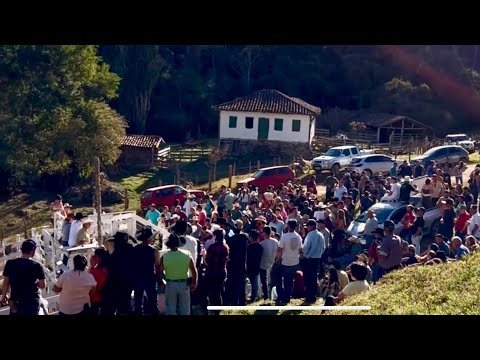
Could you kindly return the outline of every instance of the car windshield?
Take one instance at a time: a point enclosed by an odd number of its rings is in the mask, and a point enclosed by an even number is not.
[[[259,178],[265,175],[265,171],[263,170],[259,170],[255,172],[252,177],[255,178]]]
[[[447,136],[446,141],[449,142],[455,142],[468,140],[468,137],[465,135],[460,135],[456,136]]]
[[[392,207],[388,206],[389,207],[373,208],[372,209],[375,213],[379,224],[381,224],[385,222],[385,221],[392,212],[394,210]],[[357,222],[364,223],[366,223],[367,219],[368,219],[367,214],[367,212],[363,212],[355,221]]]
[[[341,150],[337,149],[330,149],[323,155],[328,156],[335,157],[339,157],[341,153]]]
[[[151,191],[147,191],[142,194],[142,199],[147,199],[151,197],[151,193],[152,193]]]

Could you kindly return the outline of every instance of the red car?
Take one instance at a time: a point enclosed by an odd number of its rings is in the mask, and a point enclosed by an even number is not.
[[[239,181],[237,184],[238,188],[248,186],[249,187],[253,185],[257,187],[261,190],[265,189],[270,185],[275,187],[279,187],[282,183],[285,184],[289,181],[294,180],[295,175],[291,169],[287,166],[276,166],[272,167],[263,168],[258,170],[249,178]]]
[[[188,190],[178,185],[167,185],[158,187],[150,188],[144,191],[141,197],[141,207],[143,211],[147,211],[149,206],[153,203],[153,204],[157,205],[157,209],[160,206],[168,206],[169,208],[173,206],[176,199],[178,199],[180,205],[184,205],[183,204],[189,195],[194,195],[197,199],[203,199],[206,195],[205,191],[197,190]]]

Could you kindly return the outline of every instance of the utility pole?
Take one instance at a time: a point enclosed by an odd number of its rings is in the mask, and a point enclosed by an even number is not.
[[[100,169],[100,161],[99,157],[95,157],[95,191],[97,219],[97,240],[100,246],[101,245],[103,244],[102,230],[101,219],[102,206],[101,203],[101,192]]]

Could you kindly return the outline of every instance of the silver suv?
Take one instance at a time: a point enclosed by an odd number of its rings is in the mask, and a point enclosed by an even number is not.
[[[461,146],[457,145],[451,145],[449,146],[441,146],[432,148],[425,152],[423,155],[413,158],[414,161],[418,160],[423,166],[429,161],[436,161],[440,163],[449,162],[453,163],[454,165],[459,163],[461,161],[468,164],[469,159],[469,155],[468,151]]]

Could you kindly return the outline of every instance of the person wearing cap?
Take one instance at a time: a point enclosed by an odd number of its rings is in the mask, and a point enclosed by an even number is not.
[[[277,294],[278,292],[277,304],[285,304],[289,303],[292,295],[295,275],[298,268],[302,251],[302,238],[295,230],[298,226],[297,221],[292,219],[288,221],[287,225],[288,227],[288,232],[282,235],[278,248],[275,261],[280,264],[280,268],[277,281]]]
[[[65,271],[59,278],[53,288],[53,291],[60,294],[59,299],[59,315],[91,315],[91,306],[90,295],[95,289],[97,283],[94,277],[90,272],[86,271],[88,263],[87,258],[83,255],[78,254],[73,259],[73,270]]]
[[[403,184],[400,186],[399,193],[399,197],[398,199],[400,202],[409,203],[412,191],[415,195],[419,191],[415,187],[411,185],[411,179],[409,176],[405,176]]]
[[[136,234],[136,239],[141,243],[134,247],[132,252],[133,256],[134,288],[134,315],[140,315],[144,314],[151,315],[157,315],[158,311],[156,285],[160,271],[160,253],[158,249],[151,245],[157,233],[148,227],[143,229]],[[146,300],[144,303],[144,293],[146,296]]]
[[[76,244],[74,245],[78,246],[91,243],[91,237],[89,233],[89,230],[93,222],[93,221],[87,218],[86,218],[82,220],[82,227],[78,232],[76,242]]]
[[[227,298],[226,300],[233,305],[241,306],[245,305],[245,286],[247,254],[247,248],[249,239],[247,235],[242,231],[244,224],[242,220],[239,219],[235,221],[233,229],[233,236],[229,237],[226,242],[229,248],[229,257],[227,265],[227,272],[228,276],[225,286],[225,291]]]
[[[306,302],[312,303],[316,301],[317,290],[317,279],[320,260],[325,250],[325,240],[322,234],[317,229],[317,224],[315,220],[311,219],[307,221],[307,230],[308,232],[302,247],[302,251],[304,259],[304,264],[303,268],[306,291]]]
[[[165,245],[170,249],[161,257],[159,266],[158,279],[160,286],[165,288],[166,305],[167,309],[167,315],[190,315],[191,311],[190,296],[190,291],[194,291],[197,286],[198,276],[194,261],[188,251],[179,249],[180,239],[176,233],[171,233]],[[189,271],[192,275],[192,280],[189,285],[188,278]],[[163,284],[163,278],[166,282],[166,285]]]
[[[367,220],[363,231],[359,232],[359,234],[364,236],[366,240],[366,245],[369,246],[373,241],[373,234],[374,230],[378,227],[378,220],[377,220],[375,212],[371,209],[370,208],[367,212]]]
[[[394,235],[395,224],[390,220],[384,221],[384,237],[381,243],[380,248],[378,252],[379,264],[382,269],[382,273],[385,274],[397,269],[400,268],[403,255],[403,246],[402,239],[396,235]]]
[[[38,315],[40,308],[40,289],[44,289],[46,285],[44,268],[40,263],[33,259],[37,246],[34,240],[28,239],[23,242],[20,249],[22,254],[19,258],[7,260],[3,272],[3,277],[2,294],[0,300],[0,306],[4,306],[8,304],[10,307],[10,315]],[[10,289],[10,299],[8,295]]]
[[[68,241],[68,247],[72,247],[76,246],[77,242],[77,237],[78,233],[83,226],[82,221],[85,217],[84,216],[81,212],[77,212],[79,213],[76,213],[74,219],[76,220],[71,224],[70,231]]]
[[[467,211],[466,205],[460,205],[459,209],[459,213],[456,219],[454,227],[455,231],[455,236],[456,236],[460,237],[464,242],[467,234],[467,230],[471,217],[469,213]]]
[[[153,202],[149,207],[149,209],[146,214],[145,216],[146,220],[157,226],[158,226],[159,219],[161,215],[161,214],[157,209],[155,204]]]

